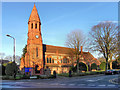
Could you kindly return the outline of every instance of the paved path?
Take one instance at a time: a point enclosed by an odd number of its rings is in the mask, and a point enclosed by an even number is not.
[[[115,83],[110,82],[110,80],[118,77],[118,75],[95,75],[91,76],[87,76],[71,77],[72,78],[66,77],[59,77],[56,79],[34,79],[18,80],[3,80],[1,84],[0,82],[2,88],[117,88],[120,86],[117,84],[113,84]]]

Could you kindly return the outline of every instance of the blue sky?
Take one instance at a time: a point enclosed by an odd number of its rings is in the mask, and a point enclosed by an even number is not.
[[[66,36],[69,33],[74,30],[78,30],[79,28],[87,37],[88,32],[90,31],[92,26],[97,24],[101,21],[117,21],[118,19],[118,3],[116,2],[74,2],[68,3],[62,2],[57,3],[49,2],[51,3],[45,2],[39,2],[41,3],[36,2],[36,6],[41,20],[42,26],[41,25],[42,29],[41,28],[43,41],[44,44],[60,46],[65,46]],[[20,2],[17,3],[13,2],[4,3],[6,2],[2,3],[2,49],[0,49],[0,53],[5,53],[6,57],[8,55],[13,55],[13,41],[12,39],[5,36],[6,34],[10,34],[10,35],[15,37],[16,39],[16,55],[17,55],[21,56],[22,52],[22,50],[27,43],[28,21],[30,15],[34,4],[32,1],[31,3],[27,2],[22,3]]]

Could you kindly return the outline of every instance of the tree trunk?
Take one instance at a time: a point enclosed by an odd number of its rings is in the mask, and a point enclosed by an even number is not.
[[[109,70],[108,69],[108,58],[106,58],[106,66],[105,71]]]
[[[79,75],[79,63],[77,63],[77,72]]]
[[[112,61],[110,61],[110,69],[112,69]]]

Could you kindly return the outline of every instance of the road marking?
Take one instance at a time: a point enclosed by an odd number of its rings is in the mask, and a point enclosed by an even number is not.
[[[67,85],[65,84],[58,84],[61,85]]]
[[[36,84],[40,84],[42,83],[38,83]]]
[[[53,84],[49,84],[52,85],[58,85],[58,83],[51,83]]]
[[[24,82],[14,82],[17,84],[26,83]]]
[[[114,87],[116,85],[108,85],[106,86],[110,86]]]
[[[107,86],[105,85],[97,85],[100,86]]]
[[[93,84],[88,84],[88,86],[96,86]]]
[[[86,84],[78,84],[78,86],[82,86]]]
[[[72,85],[72,86],[76,84],[70,84],[68,85]]]
[[[91,82],[95,80],[86,80]]]
[[[100,80],[102,79],[92,80],[90,79],[86,81],[92,82],[95,82]]]
[[[114,84],[118,84],[118,83],[113,81],[116,79],[117,79],[119,78],[116,78],[109,80],[109,82]]]

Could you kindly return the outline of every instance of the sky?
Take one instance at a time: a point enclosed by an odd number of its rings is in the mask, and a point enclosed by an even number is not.
[[[65,46],[66,37],[68,33],[72,32],[74,30],[81,30],[84,35],[85,33],[85,36],[88,36],[88,32],[90,31],[92,27],[102,21],[111,21],[115,22],[118,21],[118,3],[116,2],[35,2],[41,22],[41,28],[43,43],[48,45],[61,46]],[[11,55],[12,57],[13,53],[13,42],[12,38],[7,37],[6,34],[8,34],[16,38],[16,55],[22,56],[22,50],[27,43],[28,24],[28,20],[32,10],[34,3],[32,2],[3,2],[2,5],[2,48],[0,49],[0,53],[5,53],[6,56]],[[98,55],[94,53],[95,57],[98,57]]]

